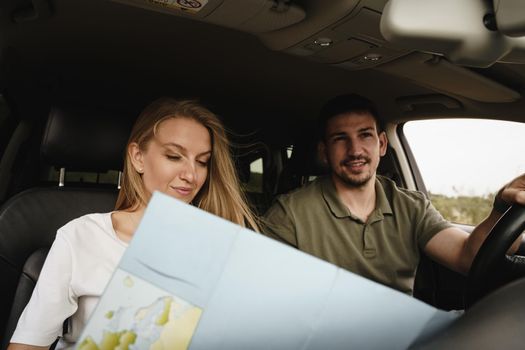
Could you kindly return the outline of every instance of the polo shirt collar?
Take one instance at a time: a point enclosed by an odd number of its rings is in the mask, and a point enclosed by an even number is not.
[[[330,210],[336,218],[341,218],[350,217],[355,219],[348,209],[339,198],[334,184],[330,176],[324,176],[321,180],[322,195]],[[376,207],[370,217],[371,218],[376,217],[381,220],[385,214],[393,214],[391,207],[381,182],[376,178],[375,182],[376,202]]]

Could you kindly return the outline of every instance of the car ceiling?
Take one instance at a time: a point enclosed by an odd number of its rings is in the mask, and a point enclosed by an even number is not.
[[[495,117],[524,121],[525,102],[521,99],[504,103],[487,103],[460,96],[454,90],[454,81],[445,84],[445,90],[398,72],[406,70],[407,64],[400,69],[394,64],[365,69],[352,70],[269,49],[256,35],[203,22],[144,9],[106,0],[60,0],[51,2],[51,16],[17,23],[12,16],[32,2],[9,0],[0,5],[3,70],[3,87],[16,103],[21,114],[35,113],[29,106],[49,104],[58,99],[79,100],[95,105],[117,107],[135,113],[148,102],[161,95],[199,97],[225,118],[227,122],[241,129],[271,128],[273,132],[284,131],[315,118],[322,103],[331,97],[342,93],[357,92],[374,100],[385,118],[395,121],[432,116],[464,116]],[[467,69],[473,72],[521,93],[525,85],[525,65],[498,64],[486,69]],[[444,107],[448,98],[459,103],[453,108]]]

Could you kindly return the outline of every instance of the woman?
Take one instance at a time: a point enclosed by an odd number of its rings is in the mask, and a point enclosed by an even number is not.
[[[60,334],[64,334],[56,348],[66,348],[77,340],[82,330],[134,233],[153,191],[160,191],[245,227],[258,230],[256,221],[244,198],[230,153],[228,140],[223,126],[216,115],[194,101],[164,98],[153,102],[140,115],[133,128],[128,142],[121,189],[118,196],[115,211],[103,214],[91,214],[75,219],[60,229],[47,258],[30,301],[22,314],[8,350],[47,349]],[[62,326],[68,317],[67,327]]]

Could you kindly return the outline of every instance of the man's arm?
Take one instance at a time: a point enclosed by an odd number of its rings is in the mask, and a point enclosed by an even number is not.
[[[490,231],[502,214],[496,210],[494,208],[487,218],[482,221],[473,231],[470,235],[464,231],[453,227],[445,229],[437,233],[426,245],[424,250],[426,254],[438,262],[456,271],[466,275],[470,269],[472,263],[479,249]],[[514,203],[525,204],[525,173],[504,186],[502,190],[498,193],[499,199],[506,203]],[[522,238],[521,234],[509,249],[508,253],[513,254],[519,247]]]

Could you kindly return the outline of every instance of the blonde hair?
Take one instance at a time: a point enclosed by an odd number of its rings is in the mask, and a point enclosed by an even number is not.
[[[158,126],[164,121],[170,118],[188,118],[196,121],[206,127],[210,134],[212,146],[212,152],[208,169],[207,179],[192,203],[198,207],[242,226],[258,230],[257,220],[247,203],[246,198],[240,187],[239,180],[230,151],[230,144],[224,126],[216,115],[194,100],[179,100],[171,98],[162,98],[153,102],[144,109],[133,126],[127,145],[126,150],[131,143],[137,143],[141,150],[145,150],[150,140],[155,136]],[[139,206],[148,204],[149,196],[144,186],[141,175],[136,171],[132,164],[129,153],[126,152],[121,187],[116,204],[115,210],[136,210]]]

